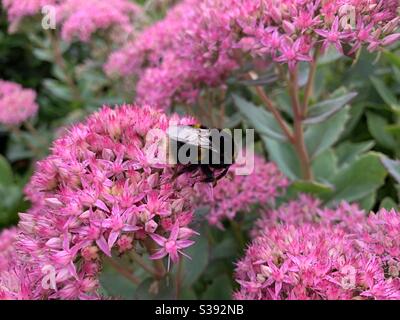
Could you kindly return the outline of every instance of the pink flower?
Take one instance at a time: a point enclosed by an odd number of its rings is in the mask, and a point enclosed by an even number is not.
[[[30,89],[24,89],[18,84],[11,82],[0,80],[0,123],[7,125],[18,125],[30,118],[34,116],[37,112],[38,106],[35,101],[36,97],[36,93]]]
[[[189,257],[180,250],[190,246],[195,242],[187,239],[192,233],[188,233],[182,234],[180,231],[179,223],[175,223],[171,231],[169,238],[164,237],[154,233],[150,235],[153,240],[162,248],[155,253],[151,255],[150,259],[160,259],[168,255],[168,258],[172,260],[174,263],[178,261],[179,257],[178,253]],[[168,261],[168,270],[169,268],[169,259]]]
[[[83,42],[88,42],[93,34],[99,30],[115,29],[114,37],[119,34],[122,41],[128,38],[128,35],[132,33],[132,20],[140,11],[138,6],[131,2],[126,0],[110,0],[106,1],[96,0],[88,0],[84,1],[76,0],[68,0],[60,3],[57,7],[57,18],[62,24],[62,29],[61,33],[63,40],[70,41],[76,38]]]
[[[17,234],[17,230],[15,229],[11,229],[7,230],[8,229],[1,231],[0,236],[0,273],[4,271],[8,270],[11,263],[15,256],[14,247],[14,243],[16,239]]]
[[[337,16],[334,21],[330,30],[318,29],[315,30],[316,33],[325,38],[322,45],[322,50],[324,51],[330,46],[328,45],[333,45],[336,47],[337,51],[343,54],[343,49],[341,44],[341,40],[346,39],[348,36],[348,32],[340,32],[339,29],[339,19]]]
[[[303,53],[307,47],[303,39],[301,38],[297,39],[293,44],[292,38],[286,37],[281,41],[281,55],[276,58],[275,57],[275,61],[280,62],[284,62],[288,64],[290,70],[294,70],[298,62],[302,61],[306,61],[310,62],[313,59],[308,55]]]
[[[47,5],[55,5],[59,0],[2,0],[2,5],[6,12],[8,16],[8,20],[12,23],[11,30],[15,30],[18,24],[21,19],[27,16],[32,16],[36,15],[40,13],[42,8]]]
[[[56,10],[55,14],[57,21],[57,25],[61,25],[61,33],[62,39],[69,42],[74,39],[78,39],[83,42],[88,42],[96,31],[110,31],[111,38],[116,42],[120,43],[129,38],[133,31],[132,22],[137,17],[140,12],[140,7],[127,0],[111,0],[107,1],[95,0],[88,0],[84,1],[74,0],[67,0],[63,1],[57,0],[2,0],[3,5],[8,14],[8,19],[11,23],[10,27],[10,31],[15,31],[19,23],[23,18],[42,14],[42,8],[49,5]]]
[[[282,194],[288,185],[288,181],[274,163],[267,163],[262,157],[255,155],[254,170],[250,175],[235,175],[235,170],[239,165],[233,165],[225,178],[207,195],[207,190],[204,190],[204,185],[199,191],[199,197],[198,201],[200,206],[210,207],[210,211],[207,216],[209,223],[223,230],[223,224],[224,220],[231,220],[241,213],[248,213],[256,206],[264,207],[274,204],[275,198]]]

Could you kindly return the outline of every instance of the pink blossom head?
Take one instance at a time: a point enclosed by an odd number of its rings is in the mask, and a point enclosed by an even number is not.
[[[11,82],[0,80],[0,123],[7,125],[18,125],[23,122],[30,118],[36,114],[38,110],[38,106],[35,101],[36,97],[36,92],[30,89],[26,89],[22,88],[19,84]]]
[[[398,16],[399,1],[357,0],[332,1],[242,0],[229,0],[225,1],[213,0],[184,0],[169,10],[165,18],[146,29],[124,47],[111,55],[104,67],[107,74],[125,77],[133,77],[138,80],[137,91],[138,98],[143,102],[169,107],[173,103],[194,104],[203,88],[221,88],[234,71],[248,63],[265,62],[273,62],[287,65],[290,71],[294,71],[300,62],[310,63],[313,59],[314,51],[319,47],[323,53],[331,46],[341,53],[352,57],[362,46],[373,52],[398,41],[400,37],[398,30],[400,20]]]
[[[57,7],[57,19],[62,25],[61,37],[66,41],[70,41],[75,38],[83,42],[88,42],[93,34],[99,30],[114,29],[116,34],[125,34],[124,40],[133,32],[132,26],[133,20],[139,12],[139,7],[133,3],[127,0],[112,0],[108,1],[96,0],[88,0],[84,1],[74,0],[68,0],[60,3]]]
[[[248,213],[256,206],[266,207],[274,205],[276,197],[282,194],[289,183],[286,177],[282,174],[274,163],[266,162],[261,156],[255,155],[254,170],[248,175],[235,175],[235,171],[239,165],[233,165],[228,173],[213,190],[208,197],[204,197],[204,190],[201,190],[201,205],[210,207],[210,211],[207,217],[210,224],[222,228],[224,220],[232,220],[240,213]]]
[[[353,299],[400,299],[400,283],[399,272],[400,260],[398,254],[398,229],[394,231],[398,225],[400,214],[394,211],[381,210],[376,215],[372,213],[369,217],[356,206],[343,203],[336,208],[331,209],[318,206],[318,202],[308,197],[302,196],[299,200],[295,200],[266,215],[257,225],[252,241],[247,250],[244,258],[237,263],[236,279],[240,285],[240,290],[233,295],[237,299],[338,299],[342,300]]]
[[[194,185],[199,181],[187,173],[176,178],[174,167],[155,161],[162,147],[159,135],[153,133],[153,128],[165,133],[169,125],[187,124],[194,120],[189,118],[169,117],[153,108],[125,105],[114,109],[107,107],[89,117],[85,122],[74,126],[54,143],[50,156],[38,163],[36,171],[26,189],[26,193],[33,206],[28,212],[20,215],[20,227],[22,231],[15,246],[36,270],[48,270],[49,266],[54,267],[55,277],[54,288],[34,287],[35,297],[70,299],[78,298],[83,299],[99,297],[96,292],[98,287],[97,274],[101,269],[103,257],[137,250],[145,242],[154,241],[154,252],[148,252],[152,259],[160,259],[167,256],[175,263],[193,242],[190,238],[195,234],[188,226],[193,216]],[[44,276],[39,272],[38,278],[41,282]]]
[[[12,228],[14,229],[6,229],[0,232],[0,273],[8,269],[12,261],[14,254],[15,256],[14,248],[14,244],[16,237],[17,233],[16,229]]]
[[[12,23],[16,23],[23,18],[28,16],[32,16],[36,15],[40,13],[42,8],[47,5],[54,5],[60,0],[2,0],[2,4],[3,8],[7,11],[8,16],[8,20]]]

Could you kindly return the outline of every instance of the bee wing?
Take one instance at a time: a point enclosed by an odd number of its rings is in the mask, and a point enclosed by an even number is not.
[[[213,149],[210,142],[210,130],[204,129],[195,128],[188,126],[172,126],[167,129],[167,133],[170,138],[177,141],[196,146],[206,149]]]

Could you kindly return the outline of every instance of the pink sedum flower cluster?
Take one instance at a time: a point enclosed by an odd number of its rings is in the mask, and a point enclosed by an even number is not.
[[[35,101],[36,97],[36,91],[29,89],[25,89],[19,84],[7,81],[0,80],[0,123],[6,125],[18,125],[30,118],[36,114],[38,110],[38,106]]]
[[[10,266],[10,264],[12,260],[15,255],[15,253],[13,245],[16,237],[17,232],[15,228],[11,229],[6,229],[0,232],[0,274],[4,271],[8,270]]]
[[[29,16],[33,16],[39,14],[44,6],[49,5],[55,5],[60,0],[2,0],[2,4],[3,8],[7,11],[8,16],[8,20],[12,23],[17,23],[23,18]]]
[[[400,299],[400,240],[399,236],[400,216],[398,212],[382,209],[377,213],[372,213],[368,216],[354,204],[342,203],[335,209],[321,208],[318,201],[304,195],[301,198],[283,205],[278,209],[266,213],[266,217],[259,220],[253,234],[254,239],[247,249],[245,257],[237,263],[236,279],[241,289],[234,294],[235,299],[338,299],[342,300],[353,299]]]
[[[38,15],[42,13],[42,8],[50,5],[54,7],[57,26],[61,25],[61,35],[62,39],[68,42],[77,39],[83,42],[88,42],[96,31],[114,29],[114,34],[118,34],[118,38],[125,39],[133,32],[133,21],[140,12],[140,7],[129,0],[87,0],[83,1],[75,0],[67,0],[63,1],[57,0],[3,0],[3,5],[8,13],[8,18],[12,25],[16,25],[25,17]]]
[[[275,198],[282,194],[289,182],[286,177],[282,174],[274,163],[265,161],[262,157],[256,155],[254,159],[254,170],[248,175],[235,175],[235,169],[239,166],[235,164],[232,166],[226,177],[222,179],[218,185],[216,185],[211,193],[207,193],[201,192],[201,200],[200,205],[206,206],[210,206],[210,211],[207,217],[210,224],[223,230],[223,220],[233,220],[238,213],[245,213],[250,211],[253,206],[259,206],[274,205]]]
[[[32,283],[32,270],[27,270],[17,251],[15,244],[18,237],[18,229],[13,228],[4,230],[0,234],[0,300],[18,300],[31,299],[32,297],[30,290],[30,287]]]
[[[109,0],[105,1],[99,0],[88,0],[84,1],[76,0],[68,0],[61,2],[57,9],[57,17],[62,23],[62,29],[61,33],[62,39],[69,42],[74,39],[78,39],[83,42],[88,42],[93,34],[98,30],[106,30],[112,27],[117,27],[116,33],[128,35],[132,33],[133,29],[132,22],[139,12],[139,7],[132,2],[127,0]]]
[[[15,271],[20,278],[27,270],[31,270],[28,286],[34,299],[90,299],[97,298],[98,276],[104,255],[123,254],[142,246],[146,247],[151,259],[160,259],[167,256],[175,263],[193,241],[189,239],[196,233],[188,227],[193,215],[192,199],[195,195],[194,187],[198,179],[187,174],[176,177],[174,167],[157,162],[156,158],[163,148],[159,142],[169,125],[187,124],[194,123],[191,118],[168,117],[164,114],[147,106],[139,107],[126,105],[113,109],[106,107],[89,117],[86,122],[74,126],[53,144],[51,155],[38,163],[36,171],[26,189],[26,193],[33,206],[27,213],[20,214],[19,235],[14,245],[17,249],[19,261],[24,263]],[[55,276],[52,286],[43,286],[46,276],[52,269]],[[9,274],[10,281],[15,281],[15,274]]]
[[[167,107],[174,102],[193,103],[203,87],[221,87],[236,68],[244,65],[248,57],[286,64],[292,71],[300,61],[311,62],[314,48],[321,47],[323,52],[330,46],[334,46],[341,54],[352,55],[364,45],[372,52],[400,40],[400,33],[396,33],[400,22],[398,15],[399,5],[398,0],[314,0],[310,1],[294,0],[199,0],[184,0],[170,10],[165,18],[142,32],[135,40],[111,55],[105,66],[105,71],[109,74],[118,74],[124,77],[134,75],[138,77],[137,93],[140,100],[147,103],[153,103],[162,107]],[[158,86],[152,86],[156,81]]]

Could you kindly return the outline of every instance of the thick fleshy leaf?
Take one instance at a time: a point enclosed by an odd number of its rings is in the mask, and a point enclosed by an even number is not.
[[[66,86],[60,82],[52,79],[47,79],[43,81],[43,83],[44,87],[48,90],[50,94],[58,98],[66,101],[70,101],[72,99],[73,95],[71,95],[70,89]]]
[[[102,271],[99,278],[101,287],[99,292],[105,297],[109,297],[113,299],[117,298],[121,299],[133,299],[136,290],[136,286],[131,282],[126,280],[127,279],[114,270],[111,269],[106,271]]]
[[[177,281],[171,281],[171,277],[166,277],[160,280],[156,280],[153,278],[148,278],[143,281],[137,288],[134,294],[134,299],[145,300],[169,300],[176,299],[176,290],[175,286]]]
[[[314,158],[323,152],[328,149],[336,143],[340,137],[345,127],[346,123],[349,118],[348,107],[346,107],[338,112],[326,121],[323,123],[312,125],[308,127],[305,133],[305,140],[308,151],[311,158]]]
[[[366,152],[371,150],[376,143],[373,141],[367,141],[359,143],[354,143],[346,141],[337,146],[335,150],[336,155],[338,159],[338,167],[340,168],[349,164],[356,160],[361,155]]]
[[[385,57],[392,63],[400,69],[400,56],[390,51],[386,50],[384,52]]]
[[[8,187],[9,185],[13,183],[13,174],[12,169],[6,158],[4,158],[1,154],[0,156],[0,184],[4,186],[4,187]]]
[[[336,176],[331,181],[335,188],[333,194],[328,197],[324,197],[328,202],[330,204],[343,200],[350,201],[356,201],[360,200],[374,192],[381,186],[382,186],[387,175],[387,172],[381,162],[379,153],[369,152],[361,157],[338,172]]]
[[[385,129],[388,123],[388,121],[384,117],[368,111],[367,116],[367,122],[369,130],[371,134],[379,144],[389,149],[396,149],[400,147],[394,137]]]
[[[273,115],[262,107],[258,107],[251,103],[236,95],[233,95],[234,102],[238,109],[242,114],[250,123],[254,128],[260,135],[269,137],[276,140],[283,141],[288,141],[277,123]]]
[[[197,238],[195,244],[189,247],[185,252],[188,256],[190,256],[192,260],[184,259],[183,258],[182,262],[184,270],[183,281],[183,286],[189,287],[197,280],[207,267],[209,260],[209,251],[208,240],[206,236],[206,230],[202,229],[200,232],[201,236]]]
[[[232,287],[232,283],[230,279],[227,275],[221,275],[217,277],[212,281],[212,282],[207,288],[202,297],[203,299],[207,299],[214,300],[212,299],[223,300],[228,300],[232,298],[231,293],[233,289]]]
[[[274,82],[279,78],[272,72],[270,72],[260,76],[256,79],[246,80],[240,81],[241,84],[248,86],[263,86]]]
[[[382,99],[393,111],[400,112],[400,106],[399,102],[394,94],[391,89],[389,89],[386,85],[381,79],[374,77],[370,77],[371,81],[375,88],[378,92]]]
[[[322,182],[328,181],[336,174],[337,168],[337,164],[338,160],[336,154],[332,149],[328,149],[313,160],[312,165],[312,171],[314,175],[315,180]]]
[[[319,198],[326,197],[334,192],[333,186],[317,182],[309,181],[297,180],[290,185],[287,192],[290,197],[295,197],[296,195],[305,193],[313,195]]]
[[[385,208],[387,210],[396,209],[394,210],[399,210],[399,206],[398,205],[393,199],[389,197],[386,197],[381,201],[380,208]]]
[[[388,105],[389,105],[392,110],[398,112],[400,112],[400,106],[399,102],[393,93],[391,89],[389,89],[381,79],[372,76],[370,78],[375,88],[384,102]]]
[[[286,176],[292,180],[296,180],[301,176],[301,172],[299,164],[298,158],[291,144],[281,142],[265,137],[263,139],[269,155],[270,160],[271,160],[277,164],[279,168]]]
[[[376,192],[373,192],[358,200],[357,201],[357,202],[360,207],[361,208],[367,212],[371,211],[376,201]]]
[[[400,183],[400,160],[392,160],[385,156],[381,156],[381,160],[386,169],[387,169],[392,177],[399,183]]]
[[[309,108],[307,119],[304,120],[304,124],[317,124],[325,121],[331,117],[339,111],[349,103],[349,102],[358,94],[354,92],[350,92],[341,96],[323,101]]]

